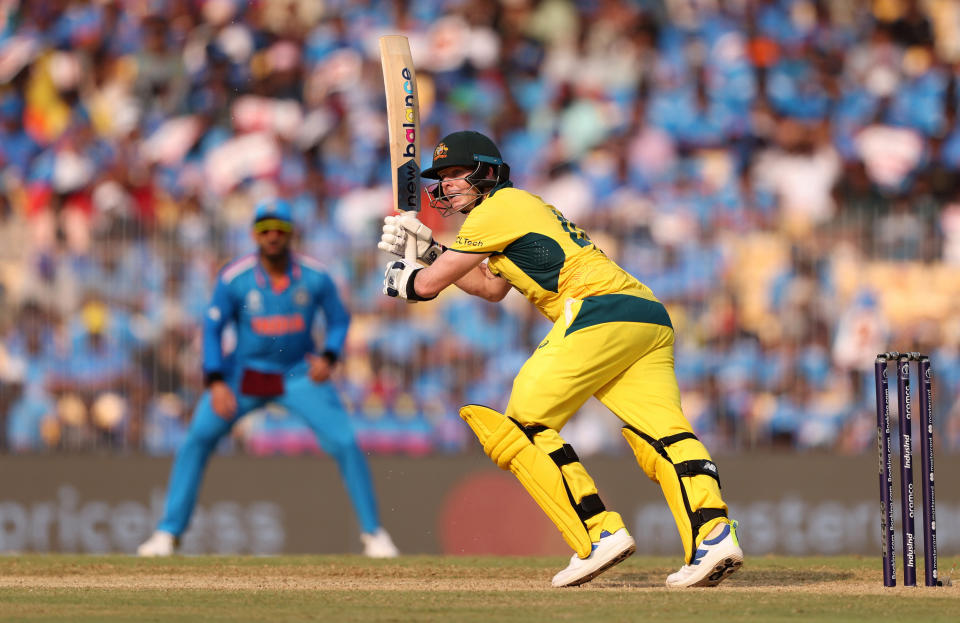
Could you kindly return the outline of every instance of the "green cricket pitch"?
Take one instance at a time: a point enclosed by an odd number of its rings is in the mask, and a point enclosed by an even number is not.
[[[956,621],[960,606],[960,585],[931,588],[883,588],[878,557],[748,557],[742,569],[716,588],[669,590],[662,583],[679,562],[665,558],[635,556],[580,588],[551,589],[550,579],[567,561],[559,558],[405,556],[394,560],[372,560],[356,556],[219,557],[207,556],[142,559],[127,556],[0,555],[0,621],[284,621],[321,620],[326,622],[411,621],[497,622],[502,621],[702,621],[721,620],[752,621]],[[941,576],[950,580],[960,563],[960,557],[940,557]],[[918,583],[923,584],[923,565],[918,561]]]

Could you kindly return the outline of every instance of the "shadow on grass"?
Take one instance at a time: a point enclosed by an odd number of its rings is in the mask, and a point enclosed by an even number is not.
[[[722,586],[779,587],[799,587],[853,581],[859,577],[855,571],[796,569],[768,569],[752,570],[746,566],[722,583]],[[624,569],[616,573],[600,577],[589,584],[596,588],[664,588],[666,576],[673,571],[661,569],[650,570],[633,569]]]

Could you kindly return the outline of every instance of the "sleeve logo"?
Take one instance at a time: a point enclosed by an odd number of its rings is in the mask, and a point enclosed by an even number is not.
[[[456,237],[456,244],[460,246],[473,247],[479,247],[483,246],[483,241],[476,241],[460,236]]]

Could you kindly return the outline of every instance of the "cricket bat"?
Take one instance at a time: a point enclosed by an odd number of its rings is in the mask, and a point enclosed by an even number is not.
[[[419,102],[415,71],[407,37],[399,35],[390,35],[379,38],[380,51],[386,97],[392,181],[396,211],[421,211],[421,196],[419,146],[420,123]],[[406,261],[416,264],[416,239],[408,234],[404,251]]]

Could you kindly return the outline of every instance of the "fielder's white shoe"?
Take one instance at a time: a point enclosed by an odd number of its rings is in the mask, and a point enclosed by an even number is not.
[[[137,551],[137,555],[143,557],[166,557],[174,554],[178,544],[176,537],[170,533],[157,530],[147,540],[138,547]]]
[[[574,553],[568,566],[553,577],[552,582],[552,587],[560,587],[577,586],[590,581],[608,569],[621,562],[635,552],[635,542],[624,527],[611,534],[606,531],[602,532],[599,541],[592,544],[591,554],[584,560]]]
[[[667,577],[666,582],[667,587],[675,588],[696,586],[701,587],[710,587],[715,586],[742,566],[744,556],[737,537],[738,522],[720,523],[707,535],[697,548],[693,562]]]
[[[399,553],[390,536],[383,527],[379,527],[376,532],[370,533],[362,533],[360,537],[364,547],[364,555],[373,558],[392,558],[397,557]]]

